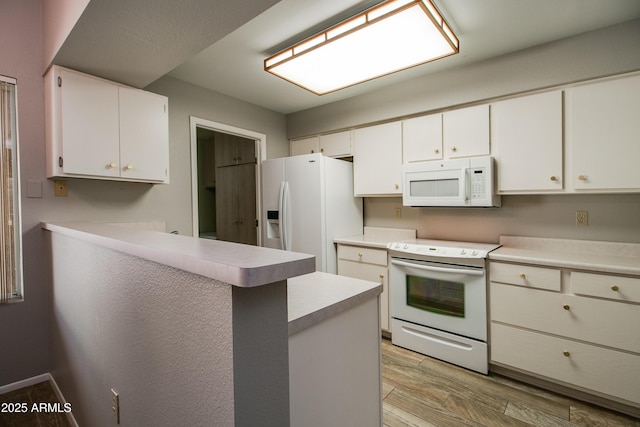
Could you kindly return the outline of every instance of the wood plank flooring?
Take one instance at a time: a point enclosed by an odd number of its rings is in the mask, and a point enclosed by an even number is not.
[[[509,426],[562,426],[610,427],[623,426],[640,427],[640,420],[542,390],[493,374],[486,376],[392,345],[388,339],[382,339],[383,421],[385,427],[419,427],[480,426],[494,427]]]
[[[66,418],[66,414],[57,412],[48,412],[44,411],[40,412],[31,410],[34,403],[38,404],[43,403],[58,403],[57,397],[50,382],[46,381],[37,384],[0,395],[0,404],[4,403],[21,404],[26,403],[29,410],[25,413],[11,413],[0,411],[0,426],[5,427],[70,427],[71,425]]]

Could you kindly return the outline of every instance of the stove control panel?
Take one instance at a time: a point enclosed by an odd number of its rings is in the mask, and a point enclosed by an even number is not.
[[[388,243],[387,248],[391,251],[424,256],[455,258],[486,258],[489,251],[487,250],[465,247],[432,245],[419,243],[399,242]]]

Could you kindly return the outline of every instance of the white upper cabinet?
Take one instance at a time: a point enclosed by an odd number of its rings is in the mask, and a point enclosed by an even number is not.
[[[427,115],[413,118],[402,121],[403,163],[417,162],[442,159],[443,132],[442,131],[442,113]]]
[[[402,128],[400,121],[357,129],[353,131],[354,196],[396,196],[402,194],[401,178],[402,158]]]
[[[326,156],[333,157],[348,157],[352,155],[352,149],[351,145],[352,133],[351,131],[344,131],[328,134],[320,135],[319,140],[320,151]]]
[[[489,104],[470,107],[449,111],[443,113],[443,150],[444,158],[457,158],[490,155],[489,112]]]
[[[167,101],[166,97],[135,89],[119,87],[120,123],[120,144],[121,176],[128,179],[158,181],[168,181],[169,147],[168,138]]]
[[[326,156],[335,158],[348,157],[352,156],[351,131],[344,131],[294,140],[290,140],[290,152],[291,156],[315,153],[319,152]]]
[[[563,154],[562,91],[554,91],[496,102],[491,105],[491,136],[492,152],[497,164],[497,188],[499,193],[538,192],[558,191],[563,189]]]
[[[316,153],[320,152],[319,139],[318,135],[311,137],[293,140],[290,141],[290,155],[292,156],[308,154]]]
[[[605,81],[567,89],[567,131],[569,182],[575,191],[604,191],[611,192],[638,191],[640,187],[640,76],[635,76]]]
[[[60,67],[54,66],[45,77],[47,177],[71,177],[164,183],[169,182],[168,114],[166,97],[135,89]]]

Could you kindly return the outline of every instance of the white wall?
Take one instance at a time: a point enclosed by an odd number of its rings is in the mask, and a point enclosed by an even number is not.
[[[640,19],[630,22],[568,38],[450,71],[436,73],[354,98],[287,115],[288,136],[294,137],[359,126],[491,99],[518,93],[632,71],[640,70]],[[504,196],[502,209],[443,209],[402,207],[401,198],[365,198],[365,225],[417,229],[418,237],[455,240],[497,242],[501,234],[629,242],[640,242],[640,194],[621,195],[588,195]],[[575,222],[575,210],[587,210],[589,214],[589,227],[576,227]],[[401,208],[401,218],[396,217],[396,208]]]

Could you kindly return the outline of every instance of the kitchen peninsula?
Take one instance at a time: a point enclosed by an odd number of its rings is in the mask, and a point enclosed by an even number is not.
[[[321,324],[338,321],[346,314],[358,316],[359,305],[374,309],[370,330],[377,330],[377,296],[381,290],[379,284],[353,280],[347,293],[331,275],[317,275],[313,256],[264,248],[97,223],[42,223],[50,251],[52,314],[52,376],[66,401],[72,404],[74,417],[80,425],[110,425],[118,415],[121,425],[210,425],[212,421],[221,426],[291,425],[294,402],[290,402],[290,365],[295,359],[290,350],[290,335],[301,337],[314,331]],[[120,400],[118,414],[112,413],[111,392],[117,393]],[[296,276],[296,280],[287,295],[287,279]],[[324,295],[325,304],[307,305]],[[312,352],[326,343],[317,342],[307,352]],[[371,336],[377,340],[379,361],[379,337],[378,333]]]

